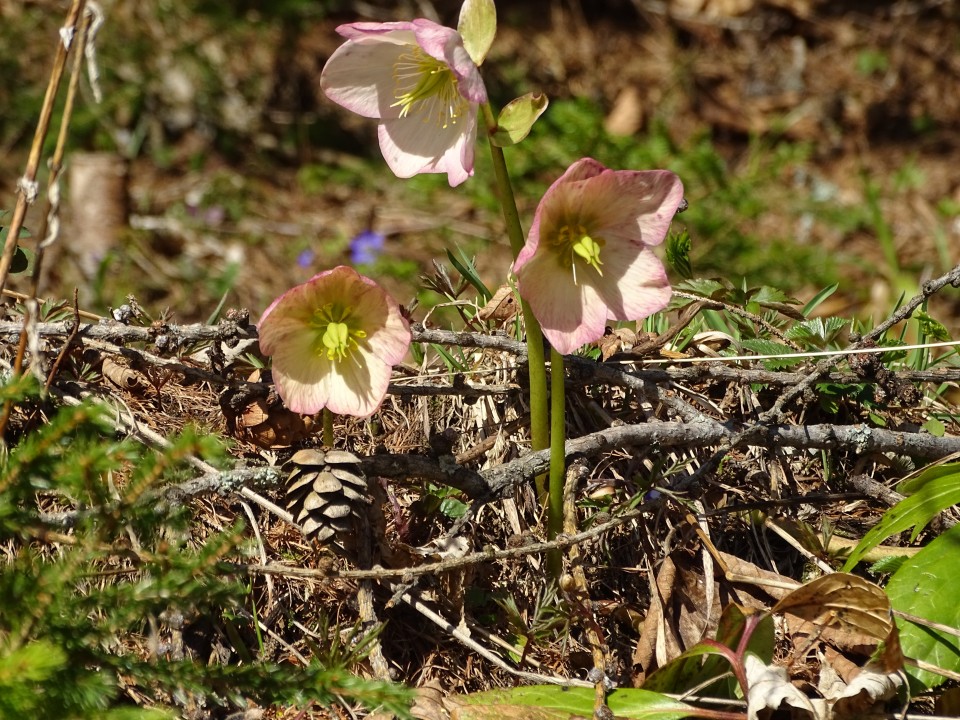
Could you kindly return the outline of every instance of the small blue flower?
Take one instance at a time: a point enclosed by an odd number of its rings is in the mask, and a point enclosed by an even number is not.
[[[311,249],[307,248],[300,252],[297,257],[297,265],[302,268],[309,268],[315,259],[315,252]]]
[[[351,256],[351,261],[354,265],[371,264],[376,261],[379,254],[383,249],[385,240],[385,236],[371,230],[365,230],[354,237],[350,242]]]

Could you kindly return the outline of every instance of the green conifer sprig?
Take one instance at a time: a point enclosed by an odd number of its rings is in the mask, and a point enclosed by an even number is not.
[[[235,560],[246,537],[242,522],[198,542],[192,537],[190,507],[160,502],[162,486],[183,478],[188,455],[216,463],[225,457],[215,438],[190,429],[171,439],[164,450],[148,450],[117,434],[101,406],[83,405],[51,411],[46,423],[28,423],[0,460],[0,539],[8,557],[0,572],[0,718],[174,718],[185,704],[246,708],[251,700],[261,705],[354,702],[408,716],[410,693],[399,686],[360,679],[348,671],[349,653],[318,655],[308,666],[295,666],[266,656],[242,663],[209,663],[211,637],[228,616],[241,627],[250,589],[244,579],[224,573],[225,559]],[[24,380],[0,388],[0,400],[16,401],[21,418],[48,408],[36,399],[36,383]],[[73,511],[74,522],[69,529],[43,522],[47,512]],[[183,642],[176,646],[165,621],[174,615],[182,619]],[[240,631],[254,638],[255,630],[246,625]]]

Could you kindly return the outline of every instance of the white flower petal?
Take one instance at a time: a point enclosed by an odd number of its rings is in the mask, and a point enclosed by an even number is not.
[[[400,55],[415,47],[414,33],[407,31],[397,31],[386,35],[366,36],[348,42],[338,48],[327,61],[321,73],[321,89],[330,99],[351,111],[365,117],[376,118],[397,118],[402,108],[396,104],[393,68]]]
[[[476,132],[476,111],[472,108],[467,117],[443,129],[428,118],[416,116],[383,121],[378,130],[381,151],[389,167],[398,177],[405,178],[421,173],[447,173],[450,186],[457,186],[473,174],[473,148]]]

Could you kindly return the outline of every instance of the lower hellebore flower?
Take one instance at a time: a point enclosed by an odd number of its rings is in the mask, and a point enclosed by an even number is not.
[[[416,19],[411,22],[355,23],[339,26],[336,31],[348,40],[329,57],[321,75],[321,88],[331,100],[362,116],[379,119],[378,132],[380,147],[387,164],[398,177],[407,178],[420,173],[447,173],[450,186],[457,186],[473,174],[478,104],[487,102],[487,94],[476,64],[469,55],[458,32],[425,19]]]
[[[314,414],[325,408],[334,413],[366,417],[377,409],[385,396],[393,365],[399,363],[409,348],[412,333],[397,304],[379,285],[346,266],[340,266],[319,274],[283,294],[266,309],[258,325],[261,352],[272,357],[272,374],[279,395],[290,410],[305,414]]]
[[[573,353],[579,347],[602,337],[608,320],[640,320],[666,307],[672,293],[663,265],[649,248],[662,242],[684,194],[680,179],[670,171],[612,171],[589,157],[574,163],[547,191],[539,205],[525,245],[514,263],[520,295],[528,302],[548,341],[561,354]]]

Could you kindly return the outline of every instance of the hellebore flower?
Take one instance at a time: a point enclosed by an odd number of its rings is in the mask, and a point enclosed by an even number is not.
[[[642,171],[611,171],[593,159],[585,158],[574,163],[546,192],[539,205],[525,244],[513,266],[521,296],[526,300],[552,346],[563,355],[571,353],[584,344],[602,338],[608,320],[640,320],[665,307],[672,294],[663,265],[649,248],[662,242],[683,196],[682,184],[676,174],[664,170]]]
[[[336,31],[348,40],[329,57],[321,75],[321,88],[331,100],[362,116],[379,119],[378,134],[381,151],[389,167],[398,177],[407,178],[420,173],[447,173],[450,186],[457,186],[473,174],[478,104],[487,102],[487,94],[476,64],[468,53],[458,32],[425,19],[416,19],[411,22],[355,23],[339,26]]]
[[[281,295],[266,309],[258,325],[261,352],[272,357],[272,374],[278,393],[290,411],[312,415],[325,408],[335,413],[364,417],[373,413],[384,399],[393,366],[402,360],[411,342],[411,333],[398,305],[379,285],[345,265],[321,273]]]

